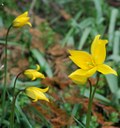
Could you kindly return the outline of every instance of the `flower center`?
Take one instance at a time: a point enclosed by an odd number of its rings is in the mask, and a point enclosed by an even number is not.
[[[90,69],[94,67],[94,63],[90,62],[87,62],[87,64]]]

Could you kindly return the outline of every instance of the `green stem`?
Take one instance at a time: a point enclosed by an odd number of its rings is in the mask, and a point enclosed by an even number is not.
[[[12,107],[11,116],[10,123],[10,127],[13,128],[14,126],[14,116],[15,102],[17,97],[20,92],[24,90],[17,91],[19,92],[15,95],[15,88],[18,77],[23,73],[23,71],[19,73],[16,77],[14,82],[13,91],[13,96]]]
[[[92,102],[92,85],[90,80],[88,78],[88,81],[90,85],[90,92],[89,97],[88,108],[87,115],[86,124],[86,128],[89,128],[91,118],[91,114]]]
[[[15,88],[18,77],[25,71],[23,71],[21,72],[16,76],[13,87],[13,98],[15,94]]]
[[[96,82],[94,90],[93,89],[92,100],[93,100],[96,90],[98,85],[99,79],[100,78],[99,75],[101,74],[97,73],[97,82]]]
[[[12,24],[11,24],[8,29],[6,34],[5,43],[5,56],[4,69],[5,74],[4,79],[4,85],[2,99],[2,115],[1,122],[2,124],[5,114],[5,108],[6,110],[5,104],[6,90],[7,76],[7,43],[9,32],[12,27]]]
[[[4,64],[5,72],[4,85],[5,86],[6,86],[7,76],[7,47],[8,43],[7,45],[8,36],[9,32],[12,27],[12,24],[11,24],[8,29],[7,32],[5,42],[5,60]]]
[[[92,107],[93,99],[98,85],[99,77],[99,73],[97,76],[97,82],[95,86],[93,92],[92,89],[92,85],[89,79],[88,80],[88,81],[90,85],[90,92],[89,99],[88,108],[87,115],[86,124],[86,128],[90,128],[91,115]]]
[[[19,90],[13,98],[12,107],[11,113],[10,124],[10,128],[14,128],[14,118],[15,108],[15,104],[17,97],[18,96],[20,92],[25,91],[23,90]]]

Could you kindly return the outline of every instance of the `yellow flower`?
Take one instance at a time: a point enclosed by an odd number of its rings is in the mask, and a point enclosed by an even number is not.
[[[43,89],[36,87],[27,87],[25,90],[26,95],[32,99],[33,99],[33,102],[35,102],[39,100],[44,100],[49,102],[49,100],[44,93],[48,91],[49,87],[48,87],[44,89]]]
[[[32,26],[30,22],[29,21],[30,17],[28,17],[28,12],[27,11],[25,12],[24,13],[20,15],[16,18],[15,19],[13,22],[13,27],[18,28],[19,28],[27,24],[31,27]]]
[[[106,56],[106,47],[105,47],[108,42],[107,40],[98,39],[100,38],[100,35],[97,35],[94,39],[91,46],[91,54],[88,53],[83,51],[73,50],[69,50],[70,56],[69,56],[72,61],[79,67],[81,68],[79,69],[78,69],[74,72],[69,75],[69,76],[73,81],[84,84],[86,82],[87,78],[91,76],[97,71],[103,74],[112,74],[117,75],[116,71],[112,69],[112,68],[105,64],[104,63]]]
[[[39,65],[35,65],[38,67],[35,69],[28,69],[24,71],[24,75],[25,75],[32,80],[35,80],[37,78],[43,78],[44,79],[45,78],[44,74],[43,74],[37,71],[41,70],[40,69],[40,66]]]

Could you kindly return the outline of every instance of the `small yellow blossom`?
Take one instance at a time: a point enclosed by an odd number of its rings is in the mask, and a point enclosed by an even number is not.
[[[17,17],[15,19],[13,22],[13,27],[18,28],[22,27],[27,24],[31,27],[32,26],[30,22],[29,23],[30,17],[28,17],[28,12],[27,11]]]
[[[41,70],[40,69],[40,66],[39,65],[35,65],[38,67],[35,69],[28,69],[24,71],[24,75],[25,75],[32,80],[34,80],[38,78],[40,78],[44,79],[45,78],[44,74],[43,74],[37,71]]]
[[[32,99],[33,99],[33,102],[35,102],[39,100],[44,100],[48,102],[49,102],[49,100],[44,93],[48,91],[49,87],[48,87],[44,89],[43,89],[36,87],[27,87],[25,90],[26,95]]]
[[[87,80],[87,78],[91,76],[97,71],[103,74],[112,74],[117,75],[117,72],[107,65],[105,64],[104,63],[106,56],[106,47],[105,47],[108,42],[107,40],[98,39],[100,38],[100,35],[97,35],[93,41],[91,47],[91,54],[87,53],[87,52],[75,50],[69,50],[70,56],[69,56],[72,61],[79,67],[81,68],[79,69],[78,69],[74,72],[69,75],[70,78],[74,81],[78,83],[84,84]]]

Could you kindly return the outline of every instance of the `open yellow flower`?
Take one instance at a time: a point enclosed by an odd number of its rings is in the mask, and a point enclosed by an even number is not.
[[[48,91],[49,87],[48,87],[44,89],[43,89],[36,87],[27,87],[25,90],[26,95],[32,99],[33,99],[33,102],[35,102],[39,100],[44,100],[48,102],[49,102],[49,100],[44,93]]]
[[[32,26],[30,22],[29,23],[30,17],[28,17],[28,12],[27,11],[17,17],[14,19],[16,20],[14,20],[12,25],[14,26],[12,27],[18,28],[22,27],[27,24],[31,27]]]
[[[72,61],[79,67],[81,68],[79,69],[78,69],[74,72],[69,75],[70,78],[74,81],[78,83],[84,84],[86,82],[87,78],[91,76],[97,71],[103,74],[112,74],[117,75],[116,71],[112,69],[112,68],[105,64],[104,63],[106,56],[106,47],[105,47],[108,42],[107,40],[98,39],[100,38],[100,35],[97,35],[94,39],[91,46],[91,54],[88,53],[83,51],[73,50],[69,50],[70,56],[69,56]]]
[[[37,71],[41,70],[40,69],[40,66],[39,65],[35,65],[38,67],[35,69],[28,69],[24,71],[24,75],[25,75],[32,80],[34,80],[38,78],[40,78],[44,79],[45,78],[44,74],[43,74]]]

